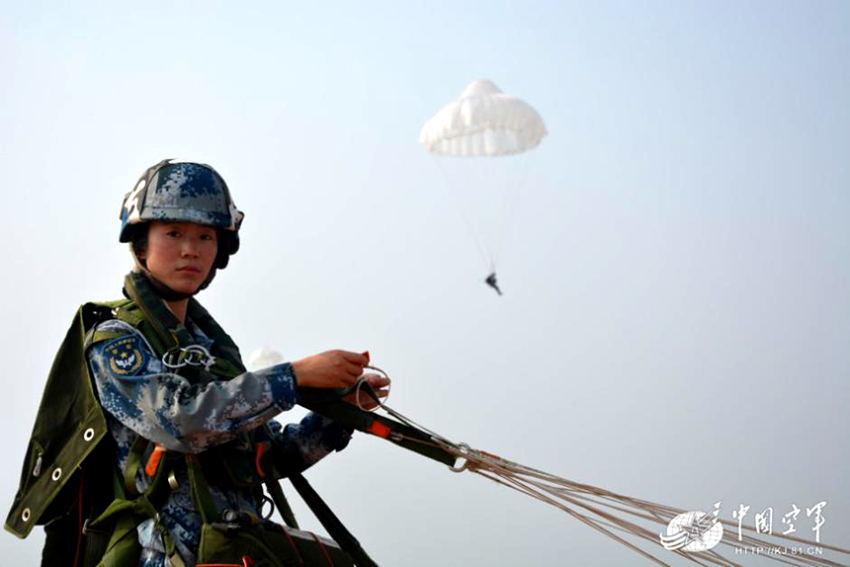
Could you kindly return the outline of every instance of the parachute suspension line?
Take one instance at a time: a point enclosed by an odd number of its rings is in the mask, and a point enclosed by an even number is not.
[[[455,443],[417,423],[389,407],[367,386],[363,388],[375,400],[377,407],[405,425],[427,435],[430,443],[395,433],[397,438],[438,447],[457,458],[450,470],[457,473],[469,471],[557,508],[655,563],[662,566],[669,564],[614,532],[620,532],[656,547],[663,547],[661,539],[663,532],[674,518],[688,511],[615,493],[604,489],[573,481],[535,469],[471,447],[464,443]],[[850,549],[843,548],[788,535],[772,534],[758,534],[754,528],[742,526],[739,539],[722,537],[718,543],[735,549],[736,554],[756,548],[772,549],[793,542],[850,556]],[[666,552],[676,553],[680,558],[702,565],[738,566],[713,549],[697,552],[666,548]],[[767,553],[759,556],[790,565],[803,566],[807,565],[837,567],[843,564],[818,555],[782,555]],[[739,529],[738,524],[714,517],[690,542],[698,542],[717,523],[733,532]],[[366,367],[389,377],[386,372],[376,367]],[[358,406],[360,387],[365,379],[361,377],[357,386]]]
[[[512,156],[503,159],[518,161],[519,175],[516,183],[510,185],[503,195],[503,209],[497,217],[501,219],[500,226],[495,234],[495,242],[493,256],[493,264],[498,263],[506,240],[514,224],[514,219],[517,215],[518,211],[525,199],[519,199],[520,194],[524,196],[530,173],[530,163],[528,154],[521,154],[516,156]]]
[[[474,179],[468,167],[458,167],[463,173],[464,181],[462,191],[454,193],[458,208],[466,226],[474,241],[484,262],[488,265],[488,269],[492,272],[496,271],[495,263],[495,259],[487,242],[482,234],[484,226],[478,226],[470,220],[470,203],[465,203],[462,198],[462,194],[473,195],[480,190],[480,186],[485,183],[480,179]],[[451,157],[457,166],[457,160],[464,160],[464,158]]]
[[[464,446],[456,454],[466,460],[463,469],[473,472],[519,491],[563,510],[575,517],[579,514],[603,532],[603,524],[612,523],[617,527],[654,545],[660,545],[660,536],[637,523],[616,516],[603,508],[622,512],[665,527],[673,518],[686,511],[624,496],[591,486],[580,484],[521,465],[481,451],[476,451]],[[743,550],[754,547],[776,547],[775,543],[743,534],[740,545],[722,539],[721,543]],[[819,557],[795,557],[791,560],[774,556],[769,558],[793,565],[839,565],[829,560]],[[735,565],[715,552],[695,555],[676,550],[679,554],[690,559],[697,558],[718,565]],[[772,535],[776,539],[798,542],[850,555],[849,550],[788,536]],[[599,516],[596,518],[577,512],[575,506]],[[737,528],[736,524],[726,521],[718,521],[732,530]],[[613,538],[622,544],[621,537]],[[754,532],[754,528],[745,528],[749,532]],[[453,451],[447,445],[446,450]],[[761,533],[760,537],[769,537]],[[572,512],[567,510],[572,506]]]
[[[460,212],[464,222],[474,241],[482,259],[488,266],[490,273],[495,272],[496,270],[496,261],[494,256],[488,252],[486,248],[482,244],[480,239],[477,234],[473,225],[470,221],[466,212],[462,210]]]
[[[446,157],[435,156],[435,160],[444,179],[444,185],[452,196],[456,206],[469,233],[475,244],[481,258],[489,268],[490,272],[495,272],[495,259],[493,255],[489,254],[472,222],[470,220],[466,205],[459,196],[453,189],[451,180],[451,176],[446,170],[446,166],[442,164]],[[463,170],[464,178],[464,186],[468,188],[474,186],[466,168],[459,168]]]

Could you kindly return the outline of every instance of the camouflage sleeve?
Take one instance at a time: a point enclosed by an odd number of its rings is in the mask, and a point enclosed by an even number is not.
[[[270,421],[269,425],[274,437],[274,442],[280,456],[276,461],[280,471],[285,475],[297,472],[301,472],[317,462],[333,451],[340,451],[346,447],[351,439],[352,431],[338,424],[327,418],[311,412],[306,415],[299,424],[289,424],[285,426],[275,420]]]
[[[125,333],[122,337],[94,344],[86,353],[101,403],[105,410],[134,432],[171,450],[189,453],[199,453],[213,446],[224,443],[266,422],[276,415],[291,408],[296,402],[295,378],[290,363],[284,363],[254,372],[247,372],[228,380],[193,385],[183,377],[170,371],[155,355],[142,335],[131,326],[115,319],[101,324],[97,329]]]

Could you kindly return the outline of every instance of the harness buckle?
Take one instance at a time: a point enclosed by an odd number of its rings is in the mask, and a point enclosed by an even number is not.
[[[201,345],[192,345],[185,347],[175,347],[163,353],[162,362],[168,369],[177,369],[187,365],[192,366],[202,366],[208,371],[211,366],[215,364],[217,358],[212,355],[208,349]]]

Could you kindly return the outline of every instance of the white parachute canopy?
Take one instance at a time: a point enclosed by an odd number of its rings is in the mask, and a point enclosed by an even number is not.
[[[490,80],[480,79],[473,82],[464,90],[459,99],[445,106],[422,127],[419,140],[430,152],[441,155],[464,156],[497,156],[521,153],[536,147],[547,133],[543,120],[534,108],[520,99],[506,95]]]
[[[545,124],[535,109],[523,100],[504,94],[491,80],[479,79],[469,84],[456,101],[445,106],[422,126],[419,141],[435,158],[436,165],[443,175],[450,199],[454,200],[482,259],[491,273],[484,281],[494,280],[503,246],[513,220],[517,215],[530,167],[529,151],[537,147],[547,132]],[[477,158],[473,159],[449,159],[454,157]]]
[[[269,347],[262,347],[252,352],[247,361],[247,367],[249,371],[254,371],[269,367],[283,362],[283,356],[277,351]]]

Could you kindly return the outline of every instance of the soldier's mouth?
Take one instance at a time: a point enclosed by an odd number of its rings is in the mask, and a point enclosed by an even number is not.
[[[202,271],[198,268],[193,266],[186,266],[177,268],[178,273],[179,272],[190,273],[198,274]]]

